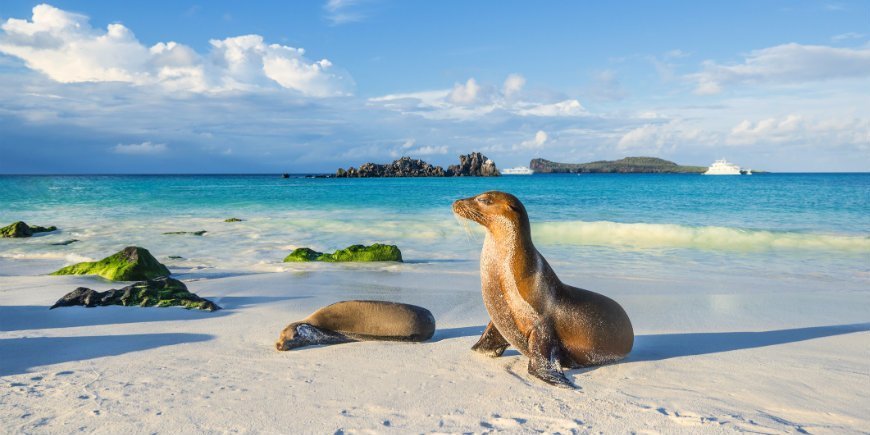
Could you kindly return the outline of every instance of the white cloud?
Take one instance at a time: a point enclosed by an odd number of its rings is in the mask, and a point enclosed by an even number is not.
[[[422,146],[415,148],[416,142],[414,139],[409,139],[397,148],[390,151],[390,155],[395,158],[403,156],[411,156],[416,157],[420,156],[443,155],[448,153],[449,147],[445,145],[439,146]]]
[[[542,130],[538,130],[533,138],[525,141],[513,147],[514,150],[523,149],[541,149],[546,142],[547,142],[549,138],[547,133]]]
[[[861,33],[853,32],[847,32],[845,33],[839,34],[832,37],[831,38],[832,41],[837,42],[854,39],[863,39],[866,35]]]
[[[137,155],[153,155],[165,153],[168,149],[167,145],[160,143],[153,143],[148,141],[137,144],[119,144],[112,148],[112,152],[120,154]]]
[[[408,155],[417,155],[421,156],[432,155],[443,155],[448,153],[448,148],[445,144],[441,146],[424,146],[414,149],[407,151]]]
[[[324,9],[326,12],[326,18],[334,25],[339,25],[352,22],[357,22],[361,21],[366,17],[361,13],[352,9],[360,4],[361,0],[328,0],[324,5]]]
[[[839,118],[817,119],[795,114],[790,114],[780,118],[765,118],[755,122],[745,119],[732,128],[726,142],[733,145],[778,144],[785,143],[794,144],[818,144],[826,146],[849,145],[854,145],[863,150],[870,150],[870,119],[850,118]]]
[[[570,99],[550,104],[543,104],[525,103],[521,104],[517,111],[518,114],[525,116],[554,117],[570,117],[587,115],[588,113],[578,100],[574,99]]]
[[[481,89],[474,78],[469,78],[465,84],[457,83],[455,84],[453,89],[449,95],[449,100],[456,104],[466,105],[474,103],[477,99]]]
[[[368,99],[369,103],[377,105],[406,114],[414,114],[428,119],[445,120],[470,120],[496,113],[524,116],[547,117],[581,117],[589,114],[576,98],[559,101],[528,101],[520,96],[525,79],[517,74],[512,74],[506,79],[501,91],[493,86],[479,84],[474,78],[470,78],[464,83],[456,83],[451,90],[438,90],[386,95]]]
[[[502,91],[505,97],[509,98],[520,92],[523,88],[526,82],[526,80],[522,75],[518,74],[510,74],[504,82]]]
[[[724,65],[711,61],[704,62],[703,71],[687,76],[691,81],[696,82],[695,94],[713,94],[721,92],[725,86],[733,84],[753,84],[769,82],[778,83],[794,83],[858,77],[865,78],[870,77],[870,47],[856,48],[845,48],[791,43],[752,51],[740,64]]]
[[[645,124],[629,131],[620,138],[617,144],[617,149],[621,151],[629,151],[657,154],[663,151],[672,151],[680,145],[694,145],[716,143],[716,139],[710,137],[709,133],[696,126],[691,126],[680,120],[675,119],[666,123],[656,124]]]
[[[52,79],[62,83],[101,82],[122,82],[137,85],[158,85],[167,89],[197,92],[246,91],[258,89],[290,89],[306,96],[319,97],[346,95],[352,91],[353,81],[348,75],[336,69],[329,60],[310,61],[304,57],[304,50],[277,44],[266,44],[260,35],[246,35],[211,41],[211,52],[203,56],[191,48],[174,42],[158,43],[149,48],[141,44],[130,30],[121,24],[109,24],[105,32],[91,27],[86,16],[72,13],[42,3],[34,8],[31,20],[11,18],[0,26],[0,53],[21,58],[30,69],[42,72]]]

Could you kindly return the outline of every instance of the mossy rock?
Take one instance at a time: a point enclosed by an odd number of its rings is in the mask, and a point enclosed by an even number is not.
[[[99,292],[88,288],[80,287],[69,293],[55,303],[50,309],[72,306],[83,306],[88,307],[118,305],[122,306],[161,307],[179,306],[189,309],[196,309],[214,311],[222,308],[210,301],[190,292],[183,283],[175,279],[166,276],[135,283],[126,287]]]
[[[65,267],[51,274],[54,275],[98,275],[110,280],[121,281],[129,281],[146,280],[170,275],[170,271],[153,257],[148,250],[140,247],[128,247],[117,253],[96,262],[85,262]]]
[[[240,222],[244,220],[237,218],[233,217],[231,218],[225,219],[224,222],[231,223],[236,222]]]
[[[381,244],[377,243],[369,246],[359,245],[353,245],[341,250],[338,250],[333,253],[323,253],[307,248],[297,248],[286,257],[283,262],[308,262],[312,261],[331,262],[369,262],[390,261],[403,262],[401,252],[397,246]]]
[[[283,261],[286,262],[299,262],[322,261],[318,259],[325,254],[315,251],[309,248],[305,247],[306,248],[298,248],[291,252]]]
[[[35,233],[56,231],[54,230],[58,229],[54,226],[47,227],[35,226],[30,226],[22,221],[17,221],[0,229],[0,237],[7,238],[21,238],[30,237]]]
[[[194,231],[190,232],[186,231],[165,232],[162,234],[167,235],[184,235],[203,236],[208,231],[204,230],[200,230],[198,231]]]

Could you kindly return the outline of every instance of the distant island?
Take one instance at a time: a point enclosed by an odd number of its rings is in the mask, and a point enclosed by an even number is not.
[[[531,160],[529,166],[535,173],[699,173],[704,173],[708,167],[694,166],[683,166],[663,159],[652,157],[628,157],[613,161],[597,161],[586,163],[560,163],[538,158]]]
[[[422,160],[403,157],[387,164],[366,163],[357,168],[351,167],[347,169],[339,168],[335,174],[335,178],[364,178],[387,177],[443,177],[466,176],[499,176],[500,174],[494,162],[479,152],[459,156],[460,161],[458,165],[450,165],[446,170],[440,166],[432,165]]]

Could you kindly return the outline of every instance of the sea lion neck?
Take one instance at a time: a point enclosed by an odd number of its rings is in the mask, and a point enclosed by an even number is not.
[[[501,251],[508,253],[521,252],[530,252],[535,249],[532,241],[530,225],[527,216],[523,213],[516,217],[511,218],[504,216],[498,216],[492,219],[491,223],[486,227],[488,236],[495,245],[499,247]]]

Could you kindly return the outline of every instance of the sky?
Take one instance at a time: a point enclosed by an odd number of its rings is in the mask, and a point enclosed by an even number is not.
[[[870,171],[870,1],[591,2],[329,0],[325,1],[170,1],[124,2],[90,0],[43,2],[5,0],[0,3],[0,173],[323,173],[368,162],[387,162],[406,155],[445,166],[458,161],[458,155],[480,150],[502,168],[524,165],[536,157],[562,162],[582,162],[635,156],[653,156],[702,167],[721,157],[748,168],[785,172]]]

